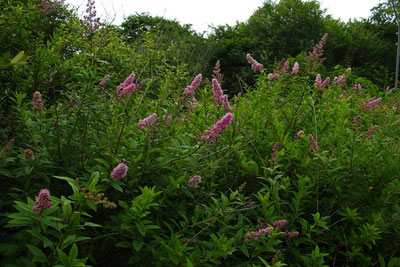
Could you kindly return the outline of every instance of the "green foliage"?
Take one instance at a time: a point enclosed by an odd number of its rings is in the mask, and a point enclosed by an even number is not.
[[[349,56],[330,69],[329,57],[338,52],[326,45],[326,58],[312,59],[307,53],[321,36],[317,26],[314,40],[298,37],[299,46],[288,52],[273,42],[268,43],[284,57],[289,56],[289,72],[282,71],[283,64],[273,63],[274,54],[264,48],[257,51],[258,39],[239,34],[269,35],[253,25],[275,25],[277,32],[284,32],[295,23],[292,12],[308,22],[324,20],[317,2],[288,1],[268,2],[247,22],[234,27],[216,28],[213,40],[217,52],[229,58],[215,74],[224,89],[230,89],[225,74],[231,72],[241,82],[244,92],[228,97],[231,108],[224,107],[215,97],[210,75],[202,71],[210,66],[190,58],[192,38],[206,45],[203,38],[173,22],[141,15],[126,20],[126,29],[104,25],[95,31],[85,28],[73,14],[56,25],[49,38],[42,34],[14,50],[7,47],[1,58],[3,89],[1,123],[0,180],[0,227],[0,266],[182,266],[304,266],[352,265],[357,266],[398,266],[400,255],[395,245],[400,242],[400,167],[399,145],[400,127],[400,100],[397,91],[387,91],[366,77],[372,76],[353,61],[356,55],[346,52]],[[338,45],[348,37],[347,32],[358,35],[353,47],[373,49],[369,41],[382,39],[368,31],[367,23],[353,22],[346,24],[326,18],[326,27],[332,32],[344,28],[343,35],[329,34],[330,45]],[[37,23],[35,19],[41,19],[31,1],[13,5],[9,1],[1,4],[7,18],[25,10],[29,16],[16,25],[24,42],[31,37],[25,23]],[[270,59],[271,64],[255,75],[246,61],[246,53],[251,53],[258,60]],[[133,72],[137,75],[133,78],[134,90],[122,94],[115,89]],[[203,79],[193,95],[184,90],[200,71]],[[318,74],[332,79],[322,91],[313,84]],[[271,80],[266,70],[275,67],[280,79]],[[144,127],[138,122],[156,113],[156,119]],[[228,126],[220,121],[229,111],[234,115]],[[290,73],[295,61],[301,65],[297,75]],[[129,27],[138,32],[131,36],[122,33]],[[170,30],[174,33],[170,39],[160,33]],[[308,19],[304,14],[310,7],[314,11]],[[292,42],[285,35],[283,44],[291,46]],[[125,163],[128,172],[115,167]],[[280,22],[280,13],[291,18]],[[209,140],[203,136],[217,129]],[[182,57],[172,56],[182,48]],[[357,67],[347,70],[347,63],[352,63]],[[247,79],[252,81],[251,89],[244,83]],[[107,73],[110,78],[104,83],[100,83]],[[340,82],[333,77],[347,77]],[[387,81],[384,74],[378,78]]]

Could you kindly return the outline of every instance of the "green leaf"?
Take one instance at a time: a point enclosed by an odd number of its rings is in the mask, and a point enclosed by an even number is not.
[[[61,180],[67,181],[68,183],[71,187],[74,193],[74,194],[78,194],[79,192],[79,190],[76,184],[74,179],[68,177],[60,176],[52,176],[54,177]]]
[[[144,224],[140,221],[135,223],[137,224],[136,225],[139,231],[142,236],[145,236],[145,228]]]
[[[194,266],[192,262],[187,258],[187,267],[193,267]]]
[[[72,236],[68,236],[64,241],[61,248],[64,249],[68,247],[70,245],[74,243],[78,243],[77,242],[90,239],[89,237],[78,237],[75,235],[70,235]]]
[[[133,246],[137,252],[141,249],[143,245],[143,241],[141,240],[134,240],[132,243]]]
[[[84,225],[84,226],[93,227],[104,227],[101,225],[89,222],[85,222]]]
[[[91,191],[95,189],[95,187],[99,180],[100,175],[99,172],[93,172],[90,178],[87,188]]]
[[[76,245],[77,244],[73,244],[73,245],[69,253],[69,261],[71,262],[75,261],[76,257],[77,259],[78,253],[78,249]]]
[[[25,246],[27,246],[29,250],[34,256],[32,260],[32,262],[42,262],[47,263],[47,258],[45,254],[38,248],[34,246],[28,244]]]
[[[12,59],[10,63],[12,64],[16,64],[18,63],[23,59],[24,55],[24,51],[22,51],[19,53]]]

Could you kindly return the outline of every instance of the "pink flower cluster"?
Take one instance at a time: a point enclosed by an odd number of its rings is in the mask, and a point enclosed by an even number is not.
[[[317,141],[315,139],[312,134],[309,134],[308,137],[310,143],[310,147],[313,151],[318,152],[319,148]]]
[[[35,110],[43,107],[43,105],[40,92],[36,91],[35,91],[33,95],[32,101],[33,99],[34,103],[33,108]]]
[[[345,73],[345,74],[339,76],[334,78],[334,82],[337,84],[339,84],[347,82],[348,77],[351,72],[351,68],[348,68]],[[361,84],[359,88],[360,90],[361,88]]]
[[[340,75],[339,77],[335,77],[334,80],[334,81],[336,84],[345,83],[347,81],[347,77],[344,75]]]
[[[252,58],[250,54],[247,54],[246,57],[249,64],[251,64],[251,66],[252,70],[256,71],[260,71],[261,72],[263,68],[263,65],[259,63],[254,59]]]
[[[391,89],[390,89],[389,85],[386,89],[386,95],[387,95],[391,94],[394,89],[395,88]]]
[[[222,104],[226,111],[231,111],[233,110],[229,103],[227,95],[223,94],[223,92],[220,85],[219,86],[218,80],[214,78],[212,81],[212,82],[214,93],[213,99],[216,105],[220,105]]]
[[[295,135],[295,139],[297,139],[297,140],[301,138],[301,136],[305,133],[303,132],[305,131],[301,130]]]
[[[280,74],[278,73],[274,73],[276,74],[269,73],[268,75],[268,79],[271,81],[275,80],[279,80],[280,78]]]
[[[154,113],[148,117],[144,119],[140,120],[137,127],[140,129],[142,129],[146,127],[154,124],[157,119],[157,115],[158,114]]]
[[[227,113],[215,124],[208,128],[200,138],[201,141],[209,141],[212,139],[216,139],[220,137],[220,132],[225,131],[227,128],[231,123],[233,118],[233,114],[231,113]]]
[[[40,191],[38,197],[35,202],[35,204],[32,209],[34,211],[39,211],[40,214],[44,208],[50,208],[53,204],[53,202],[47,198],[50,196],[50,191],[47,189],[43,189],[41,190]]]
[[[106,74],[101,82],[99,82],[99,86],[103,86],[102,87],[106,86],[107,82],[110,78],[110,76],[108,73],[107,76]]]
[[[198,105],[199,105],[199,104],[194,96],[193,98],[192,96],[192,100],[187,103],[188,107],[188,110],[189,108],[190,112],[193,112],[195,107]]]
[[[123,163],[119,163],[113,170],[111,174],[111,177],[116,180],[121,180],[126,176],[128,168],[126,164],[122,162]]]
[[[289,60],[287,59],[284,64],[281,70],[282,73],[285,73],[289,70],[290,64]]]
[[[88,0],[87,4],[86,5],[87,9],[86,10],[86,15],[84,15],[84,19],[83,21],[81,20],[82,25],[91,31],[93,32],[97,30],[99,28],[100,24],[100,18],[96,18],[95,0]]]
[[[317,45],[313,48],[313,52],[311,53],[310,51],[309,56],[309,58],[313,58],[311,59],[315,60],[323,56],[323,52],[324,52],[323,48],[326,42],[328,35],[329,34],[325,33]]]
[[[118,96],[124,95],[125,97],[137,89],[137,85],[133,83],[133,82],[135,78],[135,74],[133,73],[131,73],[126,79],[125,81],[118,86],[116,92]]]
[[[297,61],[296,63],[295,61],[294,66],[292,70],[292,75],[297,75],[299,71],[299,65]]]
[[[329,83],[330,81],[330,77],[327,77],[322,83],[321,75],[319,74],[317,74],[315,81],[314,86],[318,87],[319,90],[323,90]]]
[[[276,166],[278,164],[277,161],[278,160],[277,155],[279,148],[279,142],[276,142],[273,148],[271,155],[271,159],[269,159],[269,163],[273,166]]]
[[[284,220],[281,220],[275,221],[271,223],[273,227],[278,228],[282,228],[286,225],[287,221],[283,219]]]
[[[171,124],[172,122],[172,117],[173,116],[169,115],[165,118],[167,119],[166,125],[167,123],[167,126]]]
[[[360,108],[361,109],[366,111],[371,110],[376,108],[378,104],[382,101],[382,98],[378,98],[375,97],[371,98],[362,104]]]
[[[296,237],[300,234],[299,233],[298,231],[290,232],[286,231],[284,236],[291,237],[289,238]]]
[[[261,229],[257,231],[250,232],[245,235],[244,241],[245,243],[249,243],[252,240],[258,241],[256,240],[258,240],[260,236],[266,236],[271,233],[274,229],[274,227],[267,227],[262,229]]]
[[[198,74],[194,79],[191,84],[186,87],[184,91],[185,95],[188,97],[193,96],[195,93],[195,89],[197,89],[200,84],[200,83],[202,79],[202,74]]]
[[[191,188],[196,188],[199,182],[200,183],[201,181],[201,177],[198,175],[196,175],[192,177],[188,180],[188,187]]]
[[[377,129],[377,125],[373,125],[371,129],[366,132],[365,131],[364,137],[367,139],[371,139],[372,135],[374,134]]]

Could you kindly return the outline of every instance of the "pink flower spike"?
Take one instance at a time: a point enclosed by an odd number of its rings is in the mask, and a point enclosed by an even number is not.
[[[133,92],[134,92],[137,87],[136,84],[133,83],[131,84],[126,87],[121,90],[123,91],[120,91],[120,95],[125,95],[123,96],[127,97],[127,95],[132,93]]]
[[[208,128],[200,138],[201,141],[210,141],[211,139],[215,139],[220,137],[220,132],[225,131],[227,128],[231,123],[233,118],[233,114],[231,113],[227,113],[217,123]]]
[[[252,70],[256,71],[260,71],[261,72],[263,68],[263,65],[259,63],[254,59],[252,58],[250,54],[247,54],[246,57],[248,61],[248,63],[252,64],[251,66]]]
[[[281,73],[285,73],[289,70],[290,66],[290,63],[288,59],[287,59],[284,64],[284,66],[283,66],[281,71],[283,72]]]
[[[35,91],[33,95],[33,98],[32,99],[34,102],[33,108],[34,110],[42,108],[43,106],[40,92],[36,91]]]
[[[148,117],[144,119],[140,120],[137,127],[140,129],[142,129],[149,126],[154,124],[157,119],[157,115],[158,114],[154,113]]]
[[[110,78],[110,76],[108,73],[107,76],[106,74],[101,82],[99,82],[99,86],[103,86],[102,87],[106,86],[107,82]]]
[[[198,87],[199,86],[202,79],[202,74],[198,74],[194,79],[190,85],[185,88],[184,92],[187,97],[189,97],[195,94],[195,91]]]
[[[286,225],[287,221],[285,220],[277,220],[279,221],[272,222],[272,226],[274,227],[281,228]]]
[[[296,63],[295,61],[294,66],[292,70],[292,75],[297,75],[299,71],[299,65],[297,61]]]
[[[200,184],[201,180],[201,177],[198,175],[194,175],[196,176],[191,177],[188,182],[188,187],[191,188],[196,188],[199,182]]]
[[[212,81],[213,86],[214,94],[213,98],[214,102],[217,106],[222,105],[223,105],[226,110],[228,111],[232,111],[232,109],[230,105],[229,104],[227,95],[224,95],[220,85],[219,86],[218,80],[214,78]]]
[[[116,89],[117,95],[121,95],[121,90],[122,90],[131,84],[132,84],[135,78],[135,74],[133,73],[131,73],[125,80],[125,81],[118,86],[117,87],[117,91]]]
[[[49,208],[53,205],[52,201],[47,198],[50,196],[50,191],[47,189],[43,189],[39,191],[38,197],[35,202],[35,204],[32,209],[34,211],[39,211],[40,214],[44,208]]]
[[[319,148],[317,141],[315,140],[312,134],[309,134],[308,137],[310,143],[310,147],[313,151],[318,152]]]
[[[301,138],[302,135],[304,135],[304,131],[302,130],[300,130],[295,136],[295,137],[297,140]]]
[[[119,163],[113,170],[111,174],[111,177],[116,180],[121,180],[126,176],[128,168],[126,164],[122,162],[123,163]]]

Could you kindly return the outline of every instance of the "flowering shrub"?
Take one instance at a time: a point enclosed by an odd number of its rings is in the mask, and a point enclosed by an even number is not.
[[[65,86],[54,95],[48,91],[17,92],[12,95],[12,111],[9,115],[13,122],[1,144],[0,169],[3,185],[1,200],[2,227],[8,231],[1,231],[0,264],[7,266],[128,266],[211,266],[215,265],[238,266],[242,265],[261,266],[310,266],[343,265],[368,266],[376,264],[395,266],[400,263],[398,251],[391,245],[399,242],[400,158],[398,140],[400,129],[399,99],[396,90],[387,95],[385,91],[372,92],[367,85],[354,88],[357,77],[345,72],[346,82],[331,83],[316,75],[326,39],[326,35],[309,55],[309,61],[287,59],[270,74],[248,54],[248,59],[257,81],[253,89],[240,95],[228,97],[222,90],[223,65],[217,64],[213,76],[202,73],[193,78],[183,66],[170,65],[157,53],[142,57],[143,74],[135,69],[136,62],[126,61],[126,56],[110,60],[110,64],[122,65],[126,68],[109,70],[103,60],[95,56],[103,53],[77,53],[63,67],[66,75],[52,80]],[[87,41],[101,45],[101,28],[93,28]],[[114,50],[123,51],[126,47],[114,40],[115,47],[105,45],[104,50],[111,54]],[[150,58],[165,63],[146,69]],[[141,45],[152,47],[152,38]],[[290,61],[296,62],[290,74]],[[132,70],[138,75],[143,82],[138,82]]]

